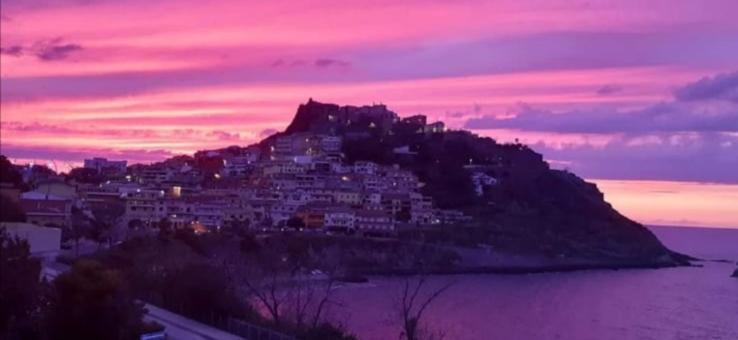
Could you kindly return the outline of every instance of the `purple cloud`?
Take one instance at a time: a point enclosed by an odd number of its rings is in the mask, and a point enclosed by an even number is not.
[[[81,45],[70,43],[64,43],[62,37],[49,40],[35,42],[31,47],[24,47],[20,45],[16,45],[0,48],[0,54],[18,57],[25,55],[35,56],[39,61],[56,61],[68,58],[73,53],[84,49]]]
[[[14,121],[2,121],[2,129],[5,130],[23,132],[37,132],[62,133],[76,133],[81,132],[76,129],[72,129],[64,127],[57,125],[41,123],[37,122],[25,123]]]
[[[274,67],[281,67],[285,65],[285,61],[283,59],[279,59],[275,61],[269,66]]]
[[[75,52],[80,51],[83,49],[81,45],[69,43],[63,43],[61,37],[47,41],[39,42],[34,45],[34,54],[40,61],[54,61],[66,59],[71,54]]]
[[[553,133],[592,134],[606,134],[612,137],[603,145],[582,144],[552,145],[542,142],[532,146],[554,164],[565,164],[577,173],[590,178],[627,179],[653,179],[687,181],[707,181],[727,183],[738,183],[738,127],[738,106],[735,101],[736,73],[708,77],[687,85],[676,91],[674,100],[656,104],[639,109],[622,110],[604,106],[596,108],[558,112],[521,103],[516,109],[516,115],[511,118],[500,118],[489,116],[469,119],[466,124],[467,129],[513,129]],[[716,105],[713,100],[723,101]]]
[[[609,107],[603,107],[561,112],[555,112],[525,104],[519,104],[513,118],[500,118],[490,115],[469,119],[464,126],[471,129],[517,129],[529,131],[564,133],[587,133],[602,134],[625,133],[678,132],[688,131],[709,132],[738,132],[738,106],[730,103],[717,107],[690,102],[707,99],[726,99],[738,102],[735,97],[738,93],[738,72],[703,79],[687,85],[675,92],[675,100],[656,104],[641,109],[631,110],[620,110]]]
[[[325,58],[327,59],[319,59],[315,60],[314,64],[315,66],[320,68],[331,67],[335,66],[336,67],[346,67],[350,66],[350,63],[348,62],[336,59],[329,59]]]
[[[720,74],[710,77],[706,77],[682,87],[675,91],[675,96],[678,100],[685,101],[716,100],[725,100],[738,103],[738,71]]]
[[[494,116],[487,116],[469,119],[464,126],[471,129],[517,129],[529,131],[564,133],[590,133],[599,134],[697,131],[730,132],[738,131],[738,107],[734,106],[707,115],[702,108],[675,102],[652,105],[643,109],[627,111],[620,111],[609,108],[599,108],[561,112],[554,112],[546,109],[536,108],[526,104],[518,105],[516,116],[511,118],[498,118]]]
[[[17,57],[21,56],[23,54],[23,50],[22,46],[18,45],[13,45],[15,46],[5,47],[0,47],[0,54],[2,54]]]
[[[617,93],[622,91],[622,87],[618,85],[612,84],[607,84],[609,85],[604,85],[601,87],[596,91],[598,95],[603,95],[603,96],[612,94]]]
[[[310,65],[314,66],[318,68],[339,67],[349,67],[350,63],[346,61],[335,59],[325,58],[321,58],[310,62],[303,59],[297,59],[289,61],[282,59],[277,59],[269,65],[273,68],[290,67],[302,67]]]
[[[733,184],[738,183],[738,150],[738,137],[720,133],[659,133],[647,135],[626,135],[613,139],[604,145],[576,144],[554,147],[543,143],[533,144],[532,148],[541,153],[554,164],[558,161],[565,163],[567,168],[578,174],[588,178],[615,179],[640,179],[729,183]]]
[[[237,133],[231,133],[224,131],[218,130],[214,130],[207,134],[209,137],[213,137],[216,138],[221,141],[240,141],[241,139],[240,135]]]

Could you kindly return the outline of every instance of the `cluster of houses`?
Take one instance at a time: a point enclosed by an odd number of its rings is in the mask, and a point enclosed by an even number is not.
[[[197,232],[206,232],[228,227],[241,227],[267,231],[289,228],[383,236],[392,236],[401,228],[466,222],[471,218],[458,211],[436,209],[431,198],[421,193],[422,183],[413,173],[400,168],[364,161],[348,164],[343,161],[341,137],[326,134],[296,133],[276,137],[266,144],[199,152],[193,157],[176,157],[156,164],[127,166],[124,161],[111,161],[101,158],[85,160],[87,170],[105,175],[100,183],[78,183],[56,179],[38,182],[34,190],[17,195],[30,223],[67,227],[72,224],[72,209],[91,215],[97,210],[104,210],[116,218],[116,224],[124,227],[153,226],[165,223],[175,228],[192,228]],[[490,178],[475,177],[475,183],[489,184]],[[109,213],[116,207],[120,215]]]

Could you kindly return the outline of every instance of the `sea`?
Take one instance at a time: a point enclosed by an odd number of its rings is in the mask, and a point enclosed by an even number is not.
[[[422,328],[429,338],[482,340],[493,339],[570,339],[574,340],[611,339],[717,339],[738,340],[738,278],[730,278],[738,260],[738,229],[675,227],[650,227],[669,249],[711,261],[699,262],[700,267],[684,267],[659,269],[591,270],[574,272],[519,275],[498,275],[494,274],[433,276],[426,279],[419,294],[419,300],[441,287],[450,284],[450,288],[432,302],[422,316]],[[336,290],[330,316],[360,339],[377,340],[401,339],[399,304],[406,279],[381,277],[362,284],[347,284]]]

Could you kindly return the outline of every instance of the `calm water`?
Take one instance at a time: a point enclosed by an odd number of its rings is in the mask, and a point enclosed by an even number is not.
[[[498,275],[473,275],[433,277],[430,282],[437,287],[453,280],[454,286],[431,306],[425,319],[432,329],[444,332],[448,339],[738,339],[738,279],[729,277],[736,264],[707,262],[703,268],[677,268],[648,270],[593,271],[512,276]],[[335,316],[362,339],[399,339],[399,325],[393,312],[399,291],[401,279],[374,279],[370,284],[345,286],[336,294],[345,307],[334,309]],[[738,260],[738,230],[653,227],[654,232],[672,249],[703,258]]]

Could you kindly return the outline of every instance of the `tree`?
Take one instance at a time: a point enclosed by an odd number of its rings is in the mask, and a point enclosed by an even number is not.
[[[299,336],[299,339],[304,340],[356,340],[355,336],[347,334],[346,331],[341,328],[331,324],[327,323],[323,323],[315,327],[309,329]]]
[[[217,324],[216,320],[223,320],[229,317],[248,318],[255,313],[248,304],[242,302],[235,294],[224,273],[213,266],[205,264],[188,264],[181,268],[171,269],[167,271],[161,293],[163,304],[179,313],[210,324]]]
[[[297,230],[301,229],[306,227],[305,222],[300,218],[296,217],[292,217],[286,221],[286,227]]]
[[[401,319],[403,330],[401,334],[401,339],[411,340],[434,339],[443,337],[424,328],[422,324],[422,318],[424,313],[431,304],[434,301],[447,290],[451,287],[451,283],[443,285],[428,292],[424,292],[427,281],[426,277],[422,276],[415,278],[407,278],[404,282],[401,290],[399,308],[399,315]]]
[[[18,202],[10,198],[3,194],[0,194],[0,222],[26,222],[26,215],[23,209]]]
[[[142,220],[138,219],[133,219],[128,222],[128,228],[134,230],[136,230],[144,227],[145,225]]]
[[[91,235],[94,240],[98,242],[98,249],[105,241],[112,242],[114,235],[120,226],[121,219],[125,213],[125,204],[121,201],[109,201],[104,204],[99,206],[95,206],[92,210],[93,218],[91,222],[92,226]]]
[[[103,182],[104,178],[96,169],[84,168],[74,168],[67,174],[66,178],[69,180],[73,180],[80,183],[99,184]]]
[[[0,182],[10,183],[14,186],[12,187],[23,190],[26,189],[26,185],[24,184],[22,175],[16,170],[14,166],[4,155],[0,155]]]
[[[240,250],[244,253],[251,253],[260,250],[260,245],[256,238],[254,234],[246,232],[241,236],[241,241],[239,242],[239,246]]]
[[[29,167],[26,171],[27,180],[25,181],[32,187],[34,187],[41,182],[54,178],[57,176],[56,172],[50,168],[45,165],[40,165],[36,164]]]
[[[137,338],[142,325],[143,307],[140,303],[135,302],[127,286],[118,272],[106,268],[98,262],[86,260],[81,260],[76,263],[69,272],[63,273],[54,281],[47,318],[47,327],[52,339],[130,339]]]
[[[395,215],[395,219],[398,221],[407,223],[411,220],[412,216],[411,212],[409,208],[405,207],[398,211]]]
[[[172,233],[172,223],[166,218],[162,218],[156,225],[159,231],[158,232],[158,239],[162,241],[166,241],[168,236]]]
[[[144,222],[142,220],[138,219],[133,219],[127,222],[127,229],[125,232],[125,240],[128,240],[133,234],[134,236],[139,234],[139,230],[142,230],[145,226]]]
[[[30,257],[30,248],[27,242],[16,237],[11,237],[5,230],[0,228],[0,338],[7,339],[22,337],[33,331],[34,326],[38,324],[38,316],[36,312],[40,304],[42,293],[42,284],[39,280],[41,265],[38,259]]]
[[[112,201],[108,201],[101,205],[94,206],[92,210],[92,224],[93,228],[91,238],[98,242],[98,249],[106,240],[111,245],[114,238],[117,239],[121,239],[125,226],[123,226],[121,220],[126,211],[126,206],[124,202],[119,200]]]
[[[279,328],[293,329],[298,333],[317,337],[304,337],[309,339],[318,338],[322,334],[333,332],[344,334],[339,328],[327,326],[327,313],[333,302],[331,298],[335,287],[335,278],[336,266],[327,265],[320,268],[327,274],[325,279],[316,279],[308,277],[316,265],[309,260],[309,246],[302,238],[283,235],[252,251],[247,256],[237,257],[229,256],[222,259],[223,268],[230,282],[237,283],[236,287],[243,289],[242,295],[250,296],[258,308],[266,312],[273,323]],[[349,339],[352,337],[328,337],[325,339]]]
[[[71,239],[75,241],[75,256],[79,256],[79,242],[81,238],[90,233],[91,227],[89,219],[84,213],[84,212],[77,207],[73,206],[71,210],[72,216],[72,220],[71,227],[63,230],[62,237],[63,241]]]
[[[27,219],[24,211],[17,201],[5,195],[0,194],[0,222],[23,222]],[[0,183],[9,183],[14,189],[25,190],[27,187],[23,181],[22,175],[17,171],[12,163],[4,156],[0,154]]]
[[[249,228],[252,222],[248,219],[238,220],[240,219],[233,219],[225,223],[225,227],[220,232],[241,236],[249,233]]]

